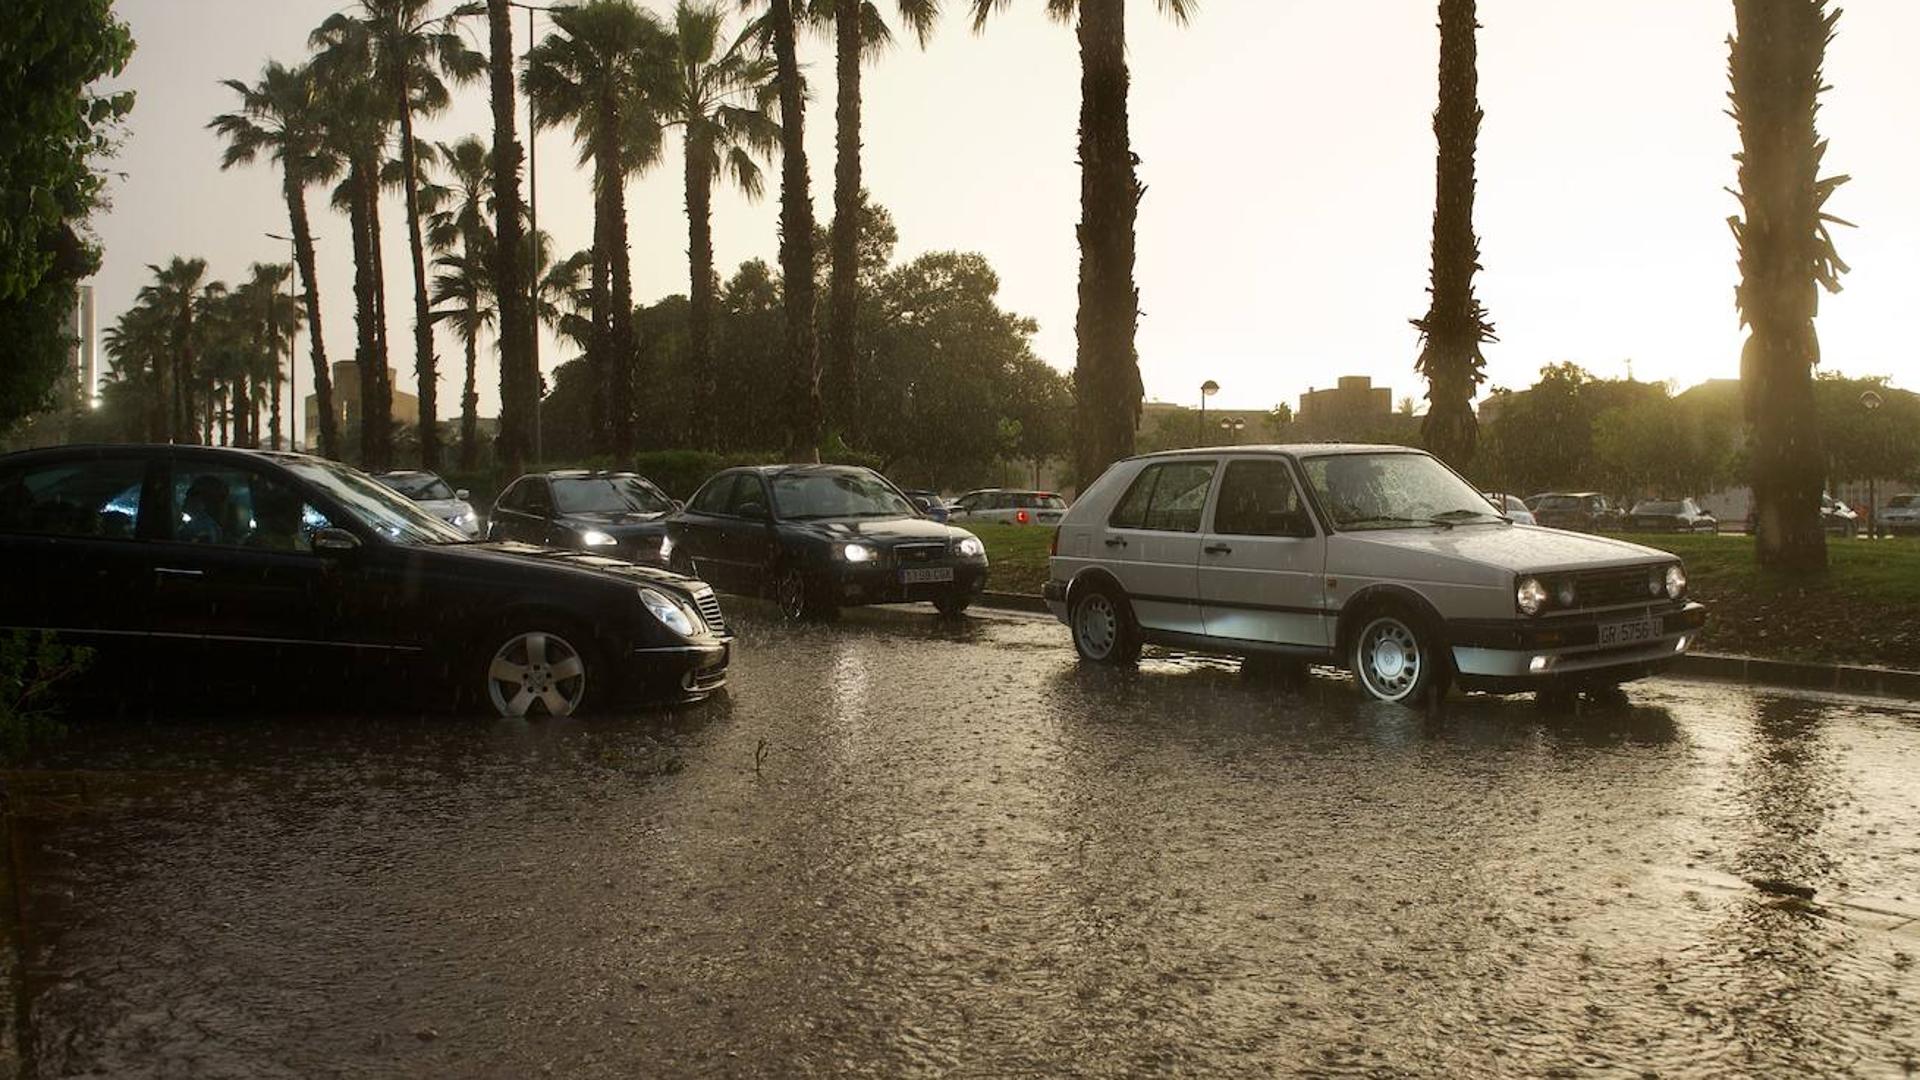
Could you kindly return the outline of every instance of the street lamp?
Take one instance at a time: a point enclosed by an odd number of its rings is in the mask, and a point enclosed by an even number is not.
[[[528,120],[529,134],[527,145],[529,189],[527,202],[530,237],[529,249],[534,257],[528,276],[530,352],[536,375],[536,395],[534,405],[533,455],[536,466],[542,461],[542,402],[545,379],[540,366],[539,275],[538,258],[541,252],[537,213],[537,126],[532,95],[528,92]],[[509,6],[527,11],[528,51],[534,47],[534,13],[568,8],[572,5],[539,5],[517,0],[505,0]]]
[[[1869,512],[1868,533],[1870,539],[1877,539],[1877,481],[1869,469]],[[1882,406],[1883,398],[1875,391],[1869,388],[1860,395],[1860,403],[1870,417]]]
[[[1214,380],[1208,379],[1200,387],[1201,396],[1199,414],[1199,423],[1196,442],[1203,445],[1205,441],[1206,406],[1207,400],[1218,392],[1219,386]]]
[[[1232,444],[1237,445],[1239,434],[1245,427],[1245,419],[1237,418],[1222,419],[1219,424],[1222,431],[1228,433]]]
[[[290,326],[288,363],[289,379],[289,393],[293,401],[288,411],[287,439],[289,446],[298,447],[296,423],[300,410],[300,400],[297,390],[298,359],[297,350],[297,321]],[[289,273],[289,295],[294,297],[299,275],[297,256],[297,245],[293,237],[266,231],[267,238],[288,243],[290,252]],[[277,445],[273,449],[285,449]],[[277,353],[275,359],[277,365]]]

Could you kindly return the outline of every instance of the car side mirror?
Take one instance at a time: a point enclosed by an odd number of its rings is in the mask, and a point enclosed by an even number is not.
[[[471,498],[469,489],[462,488],[456,490],[455,494],[458,501],[467,501]]]
[[[741,505],[738,509],[739,515],[746,518],[761,520],[766,520],[770,516],[764,504],[757,502],[748,502]]]
[[[357,536],[346,530],[334,527],[327,527],[316,531],[312,538],[312,547],[315,552],[334,555],[349,553],[361,548],[361,542]]]

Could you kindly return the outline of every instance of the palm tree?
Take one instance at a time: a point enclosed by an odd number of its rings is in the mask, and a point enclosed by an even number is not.
[[[830,234],[831,267],[829,289],[826,372],[831,410],[847,428],[856,423],[859,415],[856,334],[859,297],[858,223],[864,196],[861,151],[861,62],[891,42],[891,32],[873,0],[833,0],[831,12],[835,32],[837,77],[835,207]],[[938,13],[938,0],[894,0],[902,24],[912,31],[922,49],[927,45]]]
[[[1477,243],[1472,222],[1475,187],[1475,150],[1482,112],[1477,103],[1476,17],[1474,0],[1439,0],[1439,103],[1433,118],[1437,149],[1436,203],[1433,221],[1430,308],[1424,317],[1413,321],[1426,343],[1415,367],[1427,377],[1430,406],[1422,427],[1426,447],[1456,469],[1464,469],[1473,457],[1477,439],[1477,420],[1471,404],[1477,387],[1485,379],[1481,343],[1496,340],[1486,311],[1474,297],[1472,279],[1479,267]]]
[[[330,367],[326,356],[312,234],[305,203],[306,187],[333,179],[341,169],[340,158],[329,150],[322,137],[322,113],[310,67],[289,68],[270,62],[252,87],[236,79],[224,83],[241,96],[241,110],[216,117],[209,125],[227,140],[222,169],[253,162],[263,151],[281,168],[283,189],[304,293],[305,321],[312,330],[309,339],[315,397],[320,419],[318,438],[321,455],[333,457],[340,455]],[[275,446],[280,445],[277,422],[274,429]]]
[[[501,414],[499,463],[510,477],[522,472],[531,450],[539,377],[533,356],[534,336],[522,257],[522,205],[519,194],[520,164],[523,152],[517,140],[512,36],[508,0],[486,0],[489,35],[489,90],[494,125],[491,168],[495,229],[491,268],[499,307]]]
[[[452,144],[441,143],[436,150],[450,181],[440,208],[428,217],[427,240],[439,254],[434,263],[444,271],[434,279],[435,318],[452,324],[465,349],[465,376],[461,404],[461,468],[471,471],[477,463],[477,343],[480,330],[493,325],[497,315],[497,298],[491,271],[493,235],[487,219],[487,204],[492,192],[491,159],[486,145],[471,135]]]
[[[1741,136],[1737,193],[1745,216],[1729,218],[1738,245],[1741,280],[1735,295],[1743,326],[1751,330],[1742,352],[1742,386],[1748,427],[1757,556],[1762,566],[1804,574],[1823,570],[1828,560],[1819,507],[1825,462],[1816,415],[1811,368],[1820,360],[1815,324],[1820,286],[1837,293],[1846,266],[1838,255],[1826,224],[1843,222],[1823,212],[1825,201],[1847,176],[1819,177],[1826,144],[1816,133],[1817,97],[1824,88],[1822,64],[1839,12],[1827,13],[1824,0],[1735,0],[1736,36],[1730,41],[1731,111]]]
[[[1046,0],[1046,11],[1059,22],[1075,21],[1082,70],[1079,153],[1082,168],[1078,313],[1076,319],[1076,468],[1082,483],[1090,482],[1113,461],[1132,454],[1143,392],[1134,340],[1140,307],[1134,279],[1136,210],[1144,189],[1137,181],[1128,125],[1128,75],[1124,28],[1125,0]],[[1184,25],[1197,6],[1197,0],[1156,0],[1156,7]],[[971,0],[975,31],[1010,0]]]
[[[248,279],[235,288],[237,310],[244,313],[257,346],[251,351],[247,377],[253,385],[255,398],[262,382],[266,382],[270,415],[268,446],[282,448],[282,382],[281,349],[286,348],[291,359],[292,336],[301,324],[301,306],[281,288],[293,271],[287,264],[251,264]],[[256,416],[249,421],[252,427],[248,445],[261,446]]]
[[[588,356],[602,388],[601,448],[619,458],[630,454],[634,445],[634,365],[638,356],[634,326],[625,191],[626,179],[658,161],[662,134],[655,109],[669,46],[667,34],[657,18],[626,0],[590,0],[579,6],[553,10],[554,30],[528,54],[526,78],[536,126],[572,123],[583,163],[592,162],[595,175],[594,280],[596,344]]]
[[[752,28],[725,44],[721,34],[725,16],[718,5],[679,1],[674,14],[673,42],[676,56],[671,83],[660,98],[659,109],[664,126],[680,126],[683,135],[685,200],[689,227],[689,363],[700,382],[703,400],[697,403],[696,416],[713,417],[716,392],[713,373],[712,337],[716,290],[711,224],[712,188],[717,175],[726,174],[749,199],[759,199],[764,187],[759,163],[778,143],[780,129],[767,110],[773,90],[774,66],[755,48]],[[712,442],[711,421],[699,425],[705,441]]]
[[[126,388],[128,397],[145,405],[144,438],[152,442],[168,441],[169,404],[165,390],[170,362],[169,341],[171,325],[170,314],[146,296],[142,296],[103,333],[103,345],[109,357],[114,381]]]
[[[195,323],[204,307],[207,263],[203,258],[183,259],[177,256],[164,266],[148,264],[154,280],[138,292],[140,301],[162,311],[166,320],[166,363],[162,366],[157,387],[166,413],[160,436],[166,441],[195,441],[196,412],[194,395],[198,336]]]

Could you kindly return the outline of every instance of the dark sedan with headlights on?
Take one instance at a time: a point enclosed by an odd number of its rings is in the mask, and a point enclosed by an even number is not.
[[[664,565],[659,549],[666,534],[666,518],[680,505],[645,478],[629,472],[562,470],[522,476],[500,494],[495,503],[487,530],[489,540],[507,540],[593,553],[634,562]]]
[[[737,594],[770,596],[789,619],[826,615],[843,606],[930,601],[943,614],[958,615],[985,587],[988,565],[984,544],[970,532],[930,519],[897,487],[873,470],[862,467],[802,464],[736,468],[716,474],[668,521],[667,565]]]
[[[344,697],[366,707],[464,704],[490,708],[504,716],[562,716],[635,698],[701,698],[724,685],[732,642],[712,589],[695,579],[593,555],[508,543],[477,543],[383,484],[335,462],[293,454],[181,446],[100,446],[28,451],[0,457],[0,630],[52,631],[63,641],[96,649],[93,685],[123,704],[196,709],[224,703],[290,709]]]

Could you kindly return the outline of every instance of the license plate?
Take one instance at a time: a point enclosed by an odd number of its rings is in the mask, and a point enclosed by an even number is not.
[[[1600,624],[1598,631],[1598,643],[1601,647],[1624,645],[1653,640],[1660,636],[1660,626],[1654,619],[1645,617],[1634,620]]]
[[[954,570],[950,567],[906,569],[900,570],[900,580],[903,585],[948,582],[954,581]]]

